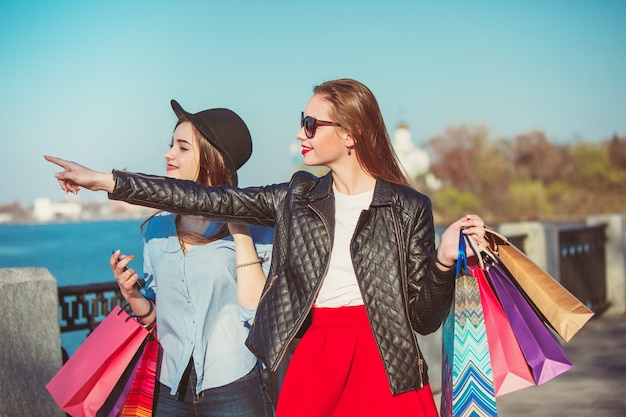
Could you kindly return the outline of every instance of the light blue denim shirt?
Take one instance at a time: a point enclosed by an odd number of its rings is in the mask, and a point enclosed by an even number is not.
[[[162,349],[159,376],[160,382],[171,388],[171,394],[176,393],[185,369],[192,357],[198,379],[196,392],[228,384],[247,374],[256,363],[256,358],[244,345],[255,311],[243,307],[238,303],[235,261],[235,247],[232,236],[206,244],[193,246],[187,253],[183,253],[175,231],[174,214],[164,213],[151,218],[143,228],[144,242],[144,276],[146,280],[145,295],[156,300],[157,314],[157,335]],[[259,256],[266,259],[262,264],[264,274],[268,274],[271,256],[273,228],[249,227]],[[212,223],[206,231],[207,236],[212,234],[220,224]]]

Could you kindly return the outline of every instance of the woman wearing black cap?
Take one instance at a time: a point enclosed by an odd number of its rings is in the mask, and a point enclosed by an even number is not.
[[[111,256],[110,263],[122,294],[145,325],[157,320],[158,338],[161,348],[154,416],[228,416],[257,417],[273,415],[273,406],[265,390],[256,358],[244,344],[269,267],[271,249],[272,229],[233,224],[217,223],[206,217],[159,212],[146,220],[142,226],[144,241],[144,267],[145,289],[140,291],[136,284],[138,276],[132,268],[127,269],[134,256],[121,256],[118,250]],[[186,112],[176,101],[172,101],[172,107],[178,119],[169,148],[165,154],[166,177],[194,181],[204,185],[237,185],[237,168],[246,162],[251,153],[252,145],[248,129],[239,116],[227,109],[212,109],[193,114]]]
[[[395,155],[376,99],[368,88],[353,79],[338,79],[316,86],[301,116],[301,127],[297,134],[305,164],[330,167],[330,173],[320,178],[304,172],[296,172],[289,183],[239,189],[228,187],[209,187],[118,171],[112,174],[92,171],[73,162],[45,157],[65,169],[55,175],[64,191],[75,192],[82,186],[111,193],[110,198],[152,207],[161,207],[223,219],[237,218],[250,224],[274,226],[273,260],[246,345],[271,369],[276,369],[293,339],[304,333],[289,364],[275,414],[281,417],[438,416],[428,381],[427,368],[414,333],[428,334],[438,329],[449,311],[453,297],[459,234],[461,230],[484,245],[484,222],[477,215],[468,215],[452,223],[442,235],[440,247],[435,248],[435,233],[430,199],[409,186]]]

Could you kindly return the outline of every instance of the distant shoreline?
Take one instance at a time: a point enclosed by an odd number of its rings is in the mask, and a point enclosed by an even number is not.
[[[118,221],[122,221],[141,220],[148,216],[128,216],[124,217],[110,217],[95,218],[73,219],[60,219],[45,221],[39,221],[35,220],[31,221],[14,221],[0,222],[0,227],[5,226],[32,226],[52,224],[67,224],[90,223],[103,222]]]

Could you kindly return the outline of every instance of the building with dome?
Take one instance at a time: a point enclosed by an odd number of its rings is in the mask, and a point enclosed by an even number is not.
[[[430,160],[428,153],[424,150],[420,149],[413,143],[410,130],[405,122],[400,122],[394,132],[392,140],[392,144],[400,162],[405,170],[410,180],[422,179],[428,187],[438,190],[441,186],[440,182],[429,172]]]

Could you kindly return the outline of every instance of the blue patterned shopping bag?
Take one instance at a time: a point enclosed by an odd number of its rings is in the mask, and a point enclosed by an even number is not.
[[[493,376],[483,312],[477,279],[469,271],[465,250],[465,238],[462,232],[459,241],[459,256],[457,264],[454,301],[450,312],[443,325],[443,354],[441,412],[441,417],[497,417],[497,411]]]

